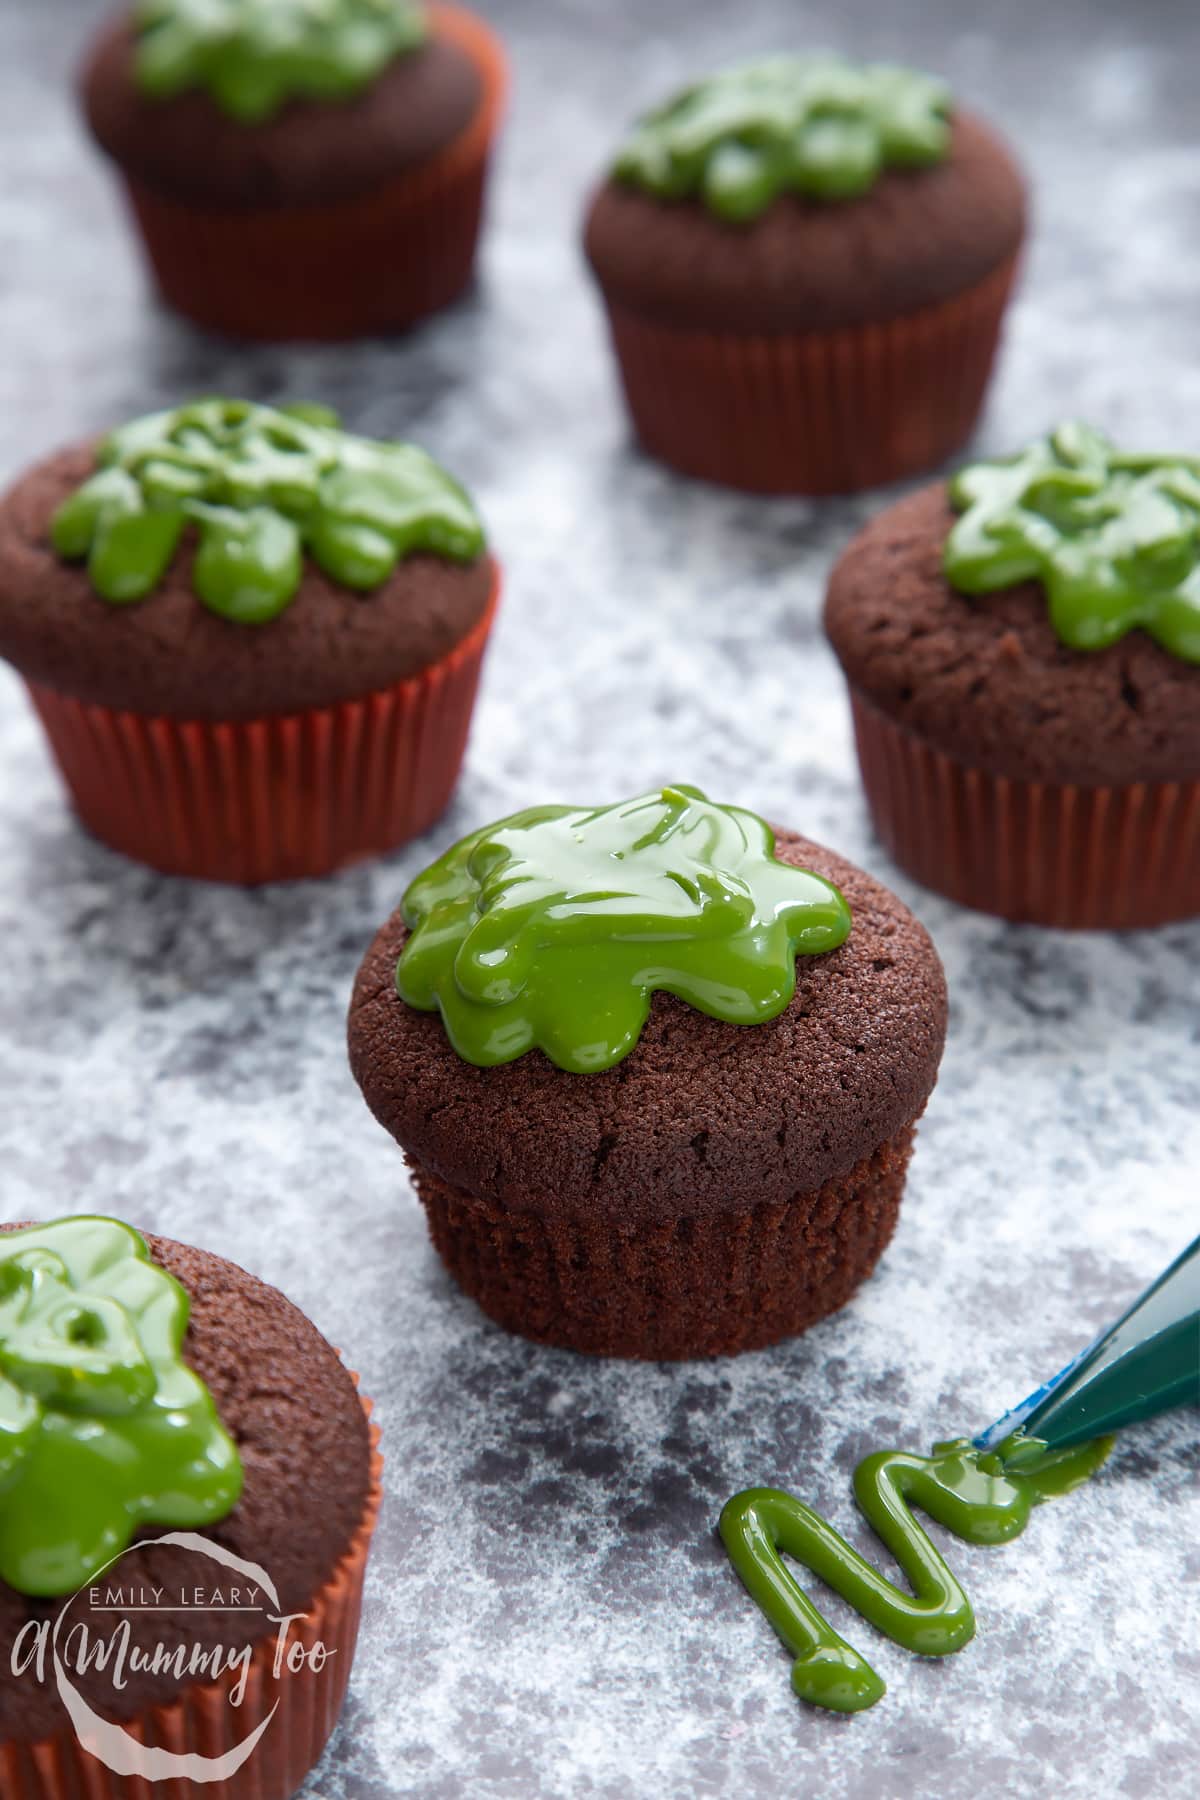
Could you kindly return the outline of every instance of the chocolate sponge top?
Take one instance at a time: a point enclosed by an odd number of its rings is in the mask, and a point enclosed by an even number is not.
[[[1138,629],[1104,650],[1078,651],[1063,645],[1051,625],[1043,586],[1034,580],[973,599],[953,590],[941,569],[945,540],[956,518],[944,482],[925,487],[877,516],[851,543],[831,572],[825,608],[825,628],[850,683],[886,715],[943,751],[1009,779],[1096,786],[1200,778],[1200,669],[1171,654]]]
[[[783,194],[754,222],[734,225],[716,219],[699,199],[663,200],[610,178],[599,188],[590,205],[585,228],[585,251],[606,296],[634,313],[680,329],[774,332],[828,329],[893,319],[973,288],[1015,253],[1024,235],[1026,205],[1023,179],[1007,148],[986,125],[966,114],[955,115],[948,158],[932,167],[883,171],[867,195],[836,203]]]
[[[334,102],[293,98],[273,117],[251,125],[229,115],[200,87],[163,100],[142,93],[135,76],[136,35],[127,18],[118,18],[100,30],[79,78],[85,115],[97,142],[125,171],[158,193],[194,206],[227,209],[316,206],[352,199],[429,160],[454,139],[476,115],[484,95],[480,73],[466,51],[435,33],[425,45],[399,56],[361,92]]]
[[[192,1304],[183,1357],[204,1382],[242,1458],[245,1480],[242,1498],[230,1516],[201,1533],[266,1571],[277,1589],[282,1614],[305,1612],[349,1548],[364,1515],[370,1483],[370,1447],[366,1417],[352,1378],[333,1349],[301,1312],[278,1291],[220,1257],[147,1234],[151,1256],[182,1283]],[[31,1600],[0,1582],[0,1740],[35,1741],[69,1727],[53,1683],[39,1685],[32,1670],[17,1678],[11,1671],[12,1645],[28,1620],[55,1617],[64,1603]],[[182,1625],[166,1615],[127,1613],[132,1641],[150,1653],[178,1629],[181,1643],[236,1648],[276,1634],[266,1614],[193,1611]],[[123,1555],[113,1575],[123,1586],[177,1592],[233,1579],[230,1571],[176,1546],[147,1546]],[[179,1687],[168,1673],[130,1672],[126,1688],[115,1691],[111,1674],[94,1670],[71,1678],[89,1703],[108,1717],[129,1718],[172,1697]],[[85,1595],[73,1604],[68,1622],[83,1621],[92,1637],[107,1639],[119,1619],[89,1617]],[[139,1539],[160,1535],[150,1526],[139,1531]]]
[[[424,553],[403,558],[383,585],[364,595],[338,585],[307,560],[300,589],[285,611],[265,625],[245,626],[217,616],[197,600],[192,575],[196,534],[189,529],[164,580],[146,600],[115,607],[94,593],[85,567],[61,560],[49,542],[50,522],[58,506],[96,469],[94,445],[81,445],[60,452],[31,468],[0,500],[0,653],[30,680],[89,703],[187,719],[250,719],[358,699],[419,673],[453,649],[483,617],[496,575],[488,556],[461,565]]]
[[[926,932],[894,894],[852,864],[795,834],[783,832],[776,843],[779,859],[812,870],[841,887],[854,917],[848,941],[827,955],[798,958],[796,995],[785,1013],[763,1025],[737,1026],[706,1016],[668,994],[656,993],[641,1038],[623,1062],[598,1074],[564,1074],[536,1050],[505,1066],[483,1069],[462,1061],[450,1046],[438,1015],[408,1008],[395,991],[396,964],[407,934],[398,911],[379,931],[360,968],[351,1003],[348,1034],[352,1069],[375,1116],[413,1158],[450,1184],[519,1212],[576,1217],[605,1213],[615,1225],[741,1210],[817,1189],[848,1170],[920,1114],[933,1087],[945,1038],[947,1000],[942,966]]]

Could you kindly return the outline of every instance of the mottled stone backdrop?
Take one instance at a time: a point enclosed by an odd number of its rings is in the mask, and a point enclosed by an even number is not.
[[[1068,413],[1140,442],[1200,446],[1200,161],[1195,128],[1200,15],[1190,3],[790,0],[490,0],[512,49],[516,83],[478,294],[402,344],[252,354],[194,335],[150,303],[110,180],[79,132],[67,80],[99,0],[1,0],[0,19],[0,475],[59,442],[202,390],[333,401],[359,430],[418,437],[474,487],[508,569],[507,593],[458,803],[424,845],[332,882],[245,894],[158,880],[90,843],[71,820],[17,682],[0,677],[0,1146],[7,1217],[103,1209],[227,1254],[289,1291],[360,1368],[387,1432],[388,1490],[351,1700],[311,1800],[759,1797],[1175,1796],[1192,1791],[1200,1749],[1200,1539],[1195,1416],[1131,1432],[1092,1488],[1038,1513],[1025,1539],[1005,1550],[955,1548],[980,1618],[976,1642],[941,1664],[870,1641],[892,1690],[876,1711],[850,1721],[805,1711],[788,1689],[788,1659],[726,1565],[712,1531],[722,1500],[747,1481],[795,1487],[856,1533],[847,1475],[867,1447],[976,1428],[1059,1364],[1198,1229],[1200,926],[1114,940],[1017,930],[957,911],[899,877],[871,836],[855,775],[843,696],[817,620],[829,560],[879,501],[756,503],[675,481],[631,450],[576,240],[583,190],[629,110],[712,61],[787,44],[834,43],[929,64],[1010,129],[1036,181],[1036,235],[980,445],[997,451]],[[843,1315],[780,1350],[692,1368],[603,1365],[531,1347],[487,1325],[440,1274],[397,1154],[358,1102],[341,1045],[348,984],[366,941],[415,868],[467,827],[539,798],[600,800],[680,778],[793,823],[894,881],[937,938],[955,1000],[944,1074],[924,1124],[900,1230],[875,1279]],[[831,1615],[865,1647],[872,1636],[837,1603]]]

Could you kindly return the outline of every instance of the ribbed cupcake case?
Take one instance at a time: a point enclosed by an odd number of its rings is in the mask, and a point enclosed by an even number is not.
[[[909,1124],[838,1181],[783,1202],[699,1215],[681,1214],[623,1230],[605,1216],[558,1220],[517,1212],[466,1194],[414,1162],[413,1180],[427,1213],[432,1241],[457,1283],[497,1324],[532,1339],[591,1354],[671,1360],[730,1354],[767,1345],[798,1332],[843,1305],[873,1269],[894,1231],[915,1130]]]
[[[232,1677],[188,1687],[171,1704],[155,1706],[138,1719],[123,1722],[123,1729],[140,1743],[173,1752],[215,1758],[237,1749],[279,1702],[263,1738],[241,1769],[227,1779],[204,1783],[177,1777],[151,1782],[139,1776],[117,1774],[83,1748],[70,1727],[54,1738],[31,1744],[12,1742],[0,1744],[0,1793],[4,1800],[198,1800],[290,1800],[319,1760],[339,1718],[346,1694],[360,1624],[365,1568],[382,1498],[379,1430],[372,1425],[370,1481],[363,1518],[346,1553],[304,1617],[290,1628],[288,1642],[312,1650],[320,1643],[330,1653],[319,1671],[307,1665],[301,1672],[274,1677],[276,1632],[255,1648],[244,1698],[237,1709],[228,1700]]]
[[[973,766],[940,751],[885,716],[859,692],[850,693],[863,782],[878,835],[898,864],[919,881],[960,904],[1015,921],[1058,927],[1116,930],[1158,926],[1200,915],[1200,781],[1133,783],[1121,786],[1086,786],[1010,779]]]
[[[454,650],[421,674],[357,701],[247,722],[180,721],[92,705],[31,683],[28,688],[78,814],[86,828],[111,847],[164,873],[247,885],[320,876],[355,861],[386,852],[429,828],[449,803],[462,765],[485,647],[498,601],[495,588],[484,617]]]
[[[1016,268],[1014,256],[971,290],[892,321],[823,331],[752,334],[671,328],[607,301],[611,333],[633,423],[650,454],[688,475],[752,492],[824,495],[882,485],[940,464],[968,438],[981,409]]]
[[[500,43],[480,18],[454,5],[430,7],[438,33],[464,50],[479,68],[484,92],[475,116],[458,137],[424,165],[401,174],[362,195],[318,205],[218,210],[178,201],[125,174],[126,193],[158,288],[169,305],[202,327],[226,335],[259,341],[338,340],[403,330],[453,301],[471,281],[482,214],[489,155],[505,95],[506,67]]]

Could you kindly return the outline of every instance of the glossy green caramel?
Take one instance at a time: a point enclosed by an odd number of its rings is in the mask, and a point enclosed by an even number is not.
[[[151,98],[166,100],[191,89],[203,89],[222,110],[248,126],[268,119],[292,98],[331,102],[348,99],[369,86],[395,57],[413,51],[428,39],[428,27],[422,9],[406,0],[134,0],[135,72],[139,88]]]
[[[647,1019],[653,992],[668,991],[704,1013],[738,1025],[761,1025],[784,1011],[795,992],[795,957],[834,950],[850,932],[850,912],[838,889],[818,876],[775,860],[773,834],[763,820],[740,808],[713,804],[695,787],[671,787],[601,808],[534,807],[464,838],[412,883],[402,901],[403,916],[412,930],[398,964],[398,993],[411,1007],[438,1011],[458,1055],[482,1067],[508,1062],[537,1047],[561,1069],[585,1074],[609,1068],[631,1052]]]
[[[950,584],[965,595],[982,596],[1034,579],[1044,588],[1052,627],[1063,644],[1077,651],[1100,651],[1140,627],[1170,654],[1190,663],[1200,663],[1200,458],[1120,451],[1094,429],[1067,423],[1012,458],[970,465],[951,478],[949,499],[960,514],[944,545],[943,567]]]
[[[197,1528],[219,1521],[235,1507],[242,1489],[242,1465],[205,1386],[181,1357],[190,1312],[187,1294],[172,1276],[153,1263],[140,1235],[108,1217],[77,1217],[0,1234],[0,1579],[27,1596],[54,1597],[78,1590],[129,1545],[137,1529],[145,1524]]]
[[[889,1638],[920,1655],[941,1656],[961,1649],[975,1633],[974,1613],[964,1590],[913,1511],[915,1506],[963,1541],[989,1545],[1006,1543],[1024,1530],[1032,1507],[1083,1483],[1106,1458],[1113,1440],[1107,1438],[1049,1454],[1033,1440],[1008,1440],[989,1452],[979,1451],[967,1438],[938,1443],[928,1458],[889,1450],[868,1455],[855,1470],[854,1490],[860,1508],[911,1584],[911,1594],[877,1571],[813,1509],[784,1491],[753,1487],[734,1496],[722,1511],[719,1530],[734,1565],[752,1596],[794,1656],[791,1685],[802,1699],[831,1710],[853,1713],[877,1703],[886,1684],[868,1662],[834,1630],[783,1560],[785,1554],[809,1570]]]
[[[358,591],[382,586],[401,559],[421,552],[460,562],[473,560],[485,548],[482,526],[466,493],[433,459],[414,445],[365,439],[342,431],[330,410],[311,406],[272,408],[245,401],[213,398],[139,419],[112,433],[98,449],[98,470],[58,508],[51,525],[51,545],[64,560],[86,560],[91,586],[110,605],[134,603],[152,594],[164,577],[189,526],[198,534],[192,579],[197,597],[213,612],[242,625],[264,624],[286,609],[301,585],[305,554],[332,580]]]
[[[617,179],[663,199],[699,198],[714,215],[730,224],[755,220],[782,194],[793,193],[824,201],[848,200],[867,193],[887,167],[909,168],[938,163],[949,153],[951,94],[941,81],[907,68],[853,62],[830,53],[779,56],[742,64],[700,81],[639,121],[618,153],[613,172]]]

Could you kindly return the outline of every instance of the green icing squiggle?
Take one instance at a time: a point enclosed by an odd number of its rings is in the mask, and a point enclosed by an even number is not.
[[[1045,588],[1052,627],[1063,644],[1080,652],[1102,649],[1141,627],[1166,651],[1188,663],[1200,663],[1200,458],[1119,451],[1099,433],[1078,423],[1065,425],[1012,458],[968,466],[951,479],[951,504],[961,513],[946,541],[943,562],[948,581],[964,595],[986,595],[1034,578]]]
[[[189,1317],[188,1295],[174,1278],[151,1261],[144,1240],[129,1227],[107,1218],[79,1217],[0,1234],[0,1579],[27,1595],[47,1597],[75,1592],[126,1547],[143,1524],[197,1528],[217,1522],[232,1510],[242,1493],[242,1465],[206,1388],[180,1356]]]
[[[757,219],[779,195],[790,192],[832,202],[866,194],[886,167],[916,168],[941,161],[949,150],[951,93],[940,80],[907,68],[857,63],[825,53],[776,57],[740,65],[695,85],[640,120],[617,156],[614,176],[666,200],[698,195],[713,214],[732,223]]]
[[[731,1559],[751,1595],[795,1657],[791,1686],[802,1699],[832,1711],[857,1712],[878,1702],[886,1685],[867,1661],[834,1630],[782,1560],[784,1552],[808,1569],[890,1639],[919,1654],[938,1657],[961,1649],[974,1636],[975,1618],[967,1595],[911,1509],[917,1506],[958,1538],[974,1544],[1004,1544],[1024,1531],[1032,1507],[1082,1484],[1106,1459],[1114,1439],[1109,1438],[1041,1456],[1036,1440],[1008,1440],[985,1454],[964,1438],[938,1443],[929,1458],[889,1450],[868,1455],[855,1469],[854,1488],[859,1507],[913,1586],[910,1594],[879,1573],[814,1510],[784,1491],[754,1487],[734,1496],[723,1509],[718,1527]]]
[[[423,9],[404,0],[137,0],[133,16],[137,33],[136,80],[144,93],[164,100],[194,87],[206,90],[221,109],[245,124],[269,119],[289,98],[341,101],[365,89],[393,59],[422,45],[429,35]]]
[[[506,1063],[537,1047],[561,1069],[584,1074],[612,1067],[631,1051],[648,1017],[653,991],[667,991],[709,1015],[740,1025],[762,1024],[785,1011],[795,991],[795,957],[833,950],[849,935],[851,914],[839,890],[818,876],[775,860],[773,835],[763,820],[739,808],[714,804],[694,787],[671,787],[601,809],[543,806],[513,815],[462,840],[413,882],[403,897],[402,914],[412,930],[396,971],[399,994],[413,1008],[438,1011],[457,1054],[480,1067]]]
[[[400,559],[421,551],[456,561],[471,561],[485,548],[482,527],[466,493],[431,457],[413,445],[375,441],[342,432],[334,412],[310,405],[276,409],[240,400],[208,399],[141,419],[114,432],[99,448],[97,472],[60,506],[51,523],[51,544],[63,559],[86,559],[92,587],[110,604],[142,601],[161,583],[189,524],[200,537],[192,576],[197,595],[212,611],[244,625],[265,623],[283,611],[299,589],[305,552],[332,579],[354,589],[371,590],[386,581]]]

